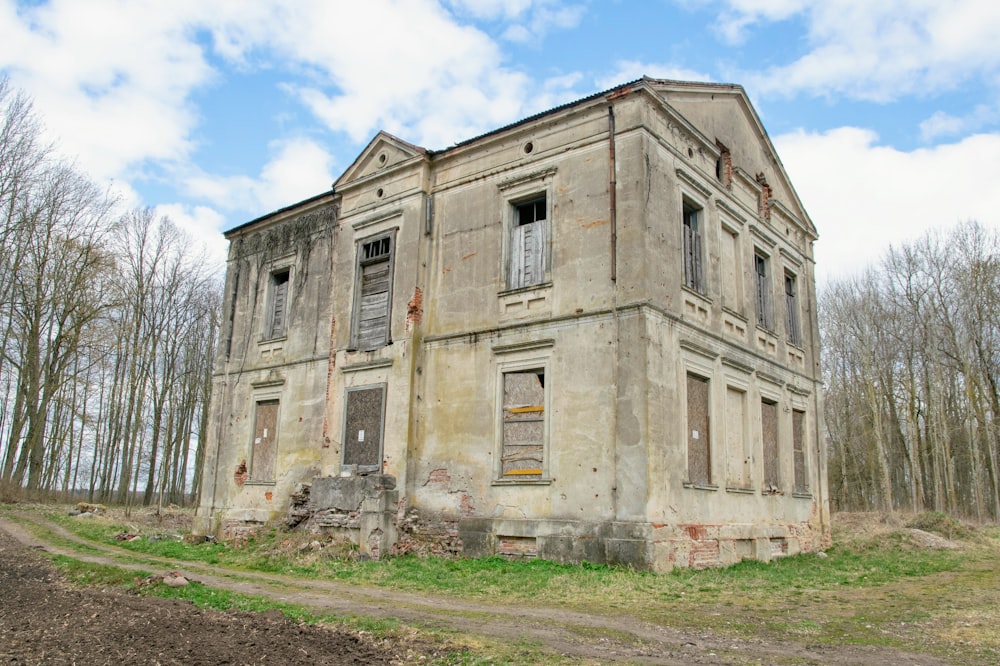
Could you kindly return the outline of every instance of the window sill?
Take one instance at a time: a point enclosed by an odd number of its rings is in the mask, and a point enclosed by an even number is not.
[[[803,491],[801,492],[793,492],[791,497],[802,499],[814,499],[811,493],[807,491]]]
[[[756,326],[758,333],[765,334],[771,338],[777,339],[774,329],[767,328],[759,323],[757,323]]]
[[[739,320],[745,324],[748,323],[747,317],[741,313],[727,306],[723,305],[722,307],[722,311],[730,316],[735,318]]]
[[[682,484],[684,488],[699,490],[712,491],[718,491],[719,486],[714,484],[707,484],[688,482],[687,481]]]
[[[287,334],[283,334],[283,335],[275,337],[263,337],[258,340],[258,345],[272,344],[277,343],[285,342],[287,339]]]
[[[534,478],[530,479],[512,478],[508,478],[494,479],[491,483],[492,486],[544,486],[550,485],[554,482],[553,478],[548,477],[544,478]]]
[[[753,488],[747,487],[729,487],[727,486],[725,490],[729,493],[742,494],[755,494],[756,492]]]
[[[712,305],[712,300],[706,294],[696,289],[685,284],[682,284],[681,287],[682,291],[694,296],[703,301],[707,304]]]
[[[247,480],[244,484],[244,486],[272,486],[272,487],[276,485],[276,481],[270,480],[272,481],[252,480]]]
[[[502,298],[508,296],[522,294],[535,290],[550,289],[553,283],[549,281],[539,283],[516,288],[502,290],[498,293],[498,297]]]

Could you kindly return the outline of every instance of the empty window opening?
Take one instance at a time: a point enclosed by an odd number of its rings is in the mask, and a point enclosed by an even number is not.
[[[771,307],[771,288],[769,276],[768,258],[759,252],[755,252],[754,259],[756,294],[757,326],[769,331],[773,330],[773,319]]]
[[[799,310],[797,299],[797,291],[796,276],[787,271],[784,276],[784,282],[786,313],[786,328],[788,341],[794,345],[801,346],[801,332]]]
[[[393,237],[388,235],[361,244],[359,251],[357,273],[357,288],[352,335],[352,347],[362,350],[372,350],[389,343],[389,329],[391,302],[391,288],[393,257]]]
[[[686,201],[683,205],[683,238],[684,272],[685,286],[703,294],[704,289],[702,258],[701,209]]]
[[[712,484],[710,437],[709,402],[710,398],[710,383],[708,379],[688,373],[686,383],[687,395],[688,479],[690,483],[705,485]]]
[[[258,482],[270,482],[274,481],[276,446],[279,400],[267,400],[256,403],[255,415],[254,438],[251,454],[250,480]]]
[[[808,492],[805,442],[805,412],[798,410],[792,410],[792,417],[793,445],[794,468],[794,491],[798,493],[804,493]]]
[[[385,384],[347,389],[345,404],[345,425],[343,455],[343,468],[348,471],[365,472],[379,471],[381,467],[385,402]]]
[[[543,370],[524,371],[503,373],[503,393],[501,478],[529,479],[542,477],[544,466],[545,432],[545,379]]]
[[[768,492],[778,492],[780,487],[778,445],[778,408],[776,402],[766,399],[762,399],[761,408],[761,416],[763,467],[763,489]]]
[[[508,273],[508,287],[512,289],[540,284],[544,281],[547,264],[547,197],[543,196],[513,205],[513,220],[510,250],[510,261]]]
[[[272,274],[271,281],[271,288],[272,296],[268,332],[268,338],[276,338],[285,335],[287,318],[289,279],[290,273],[287,269]]]

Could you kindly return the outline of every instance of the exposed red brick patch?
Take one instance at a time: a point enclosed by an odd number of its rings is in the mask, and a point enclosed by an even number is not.
[[[451,479],[447,469],[443,468],[439,468],[431,471],[425,483],[425,485],[432,483],[439,483],[446,484],[450,483]]]
[[[421,289],[416,286],[413,298],[408,302],[406,320],[406,331],[411,331],[413,327],[420,324],[422,320],[422,304],[423,298]]]
[[[697,541],[707,538],[707,531],[704,526],[696,525],[688,525],[683,527],[684,529],[690,539]]]
[[[720,564],[720,549],[718,540],[708,540],[704,541],[695,541],[691,546],[689,563],[692,568],[703,568],[711,566],[716,566]]]
[[[336,318],[332,316],[329,342],[327,378],[325,396],[325,403],[328,407],[330,403],[330,395],[331,387],[336,367],[336,349],[335,344]],[[323,448],[328,448],[330,444],[329,430],[328,409],[324,409],[324,414],[322,434],[322,444]]]
[[[234,480],[238,486],[242,487],[248,479],[248,472],[246,460],[243,460],[236,468],[234,475]]]
[[[461,496],[460,511],[461,515],[466,516],[470,516],[475,514],[475,509],[472,503],[472,499],[470,495],[463,492]]]

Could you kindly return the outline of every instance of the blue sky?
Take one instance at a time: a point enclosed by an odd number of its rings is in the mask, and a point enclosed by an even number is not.
[[[738,83],[746,88],[822,237],[816,249],[820,279],[845,276],[876,260],[887,247],[970,218],[1000,228],[1000,188],[993,182],[1000,169],[1000,4],[994,0],[375,0],[224,1],[0,0],[0,72],[30,96],[58,148],[98,181],[112,184],[127,206],[153,206],[194,235],[220,263],[226,250],[219,231],[325,190],[381,128],[426,148],[439,149],[547,108],[641,76]]]

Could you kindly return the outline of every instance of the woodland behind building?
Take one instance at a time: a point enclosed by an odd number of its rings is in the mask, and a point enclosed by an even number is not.
[[[857,276],[829,284],[820,296],[820,319],[826,387],[825,408],[829,439],[829,471],[832,508],[839,510],[935,510],[978,520],[1000,519],[1000,451],[998,445],[1000,406],[1000,244],[996,231],[970,221],[947,233],[934,231],[915,242],[891,249],[880,263]]]
[[[191,241],[166,219],[157,219],[150,210],[122,211],[114,199],[43,142],[41,127],[28,99],[0,78],[0,248],[0,393],[0,487],[16,494],[73,491],[93,501],[125,503],[184,502],[200,475],[197,443],[208,399],[210,361],[217,331],[219,288],[204,259],[193,251]]]

